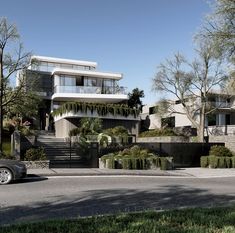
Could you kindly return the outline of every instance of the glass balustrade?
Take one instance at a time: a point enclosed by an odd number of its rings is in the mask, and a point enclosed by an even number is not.
[[[110,87],[105,87],[87,86],[55,86],[54,89],[54,93],[70,93],[87,94],[127,94],[126,89],[125,87],[114,87],[116,88]]]

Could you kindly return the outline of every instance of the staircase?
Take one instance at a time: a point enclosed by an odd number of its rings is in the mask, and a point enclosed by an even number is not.
[[[72,147],[71,149],[68,141],[67,143],[64,138],[56,138],[53,133],[49,133],[45,131],[40,131],[39,135],[37,139],[37,145],[43,147],[45,151],[48,160],[50,160],[50,168],[85,168],[89,167],[89,161],[82,157],[76,154],[76,148]]]

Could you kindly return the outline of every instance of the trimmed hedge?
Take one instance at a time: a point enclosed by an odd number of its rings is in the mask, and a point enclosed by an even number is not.
[[[235,156],[231,157],[212,156],[211,156],[202,156],[201,159],[201,167],[207,168],[205,167],[216,168],[235,168]]]
[[[121,158],[117,159],[113,157],[111,154],[110,158],[101,158],[101,160],[104,164],[104,167],[110,169],[117,169],[136,170],[142,170],[155,169],[159,168],[162,170],[166,170],[171,169],[173,168],[172,161],[172,157],[157,157],[157,156],[150,158],[142,158],[144,159],[136,158]]]
[[[159,156],[149,152],[148,150],[144,149],[142,149],[138,146],[134,146],[129,149],[125,149],[121,151],[115,153],[111,153],[103,156],[102,155],[101,160],[104,164],[105,169],[106,168],[113,169],[141,170],[152,169],[160,168],[162,170],[172,169],[173,167],[173,158],[171,157],[159,157]]]

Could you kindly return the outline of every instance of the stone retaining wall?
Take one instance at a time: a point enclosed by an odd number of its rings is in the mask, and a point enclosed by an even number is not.
[[[44,160],[46,161],[21,161],[26,165],[27,169],[49,169],[49,165],[50,161],[48,160]]]
[[[235,152],[235,136],[233,135],[226,135],[216,136],[210,135],[209,138],[209,142],[220,142],[225,143],[225,146],[232,151]]]

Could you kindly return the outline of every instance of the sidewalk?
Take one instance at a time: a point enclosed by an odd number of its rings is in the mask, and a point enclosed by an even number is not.
[[[133,170],[111,169],[86,168],[75,168],[61,169],[28,169],[28,177],[39,176],[48,176],[46,177],[55,176],[122,176],[126,175],[133,176],[156,176],[179,177],[204,178],[227,177],[235,177],[235,169],[219,169],[197,168],[184,168],[173,170],[161,171],[163,170]]]

